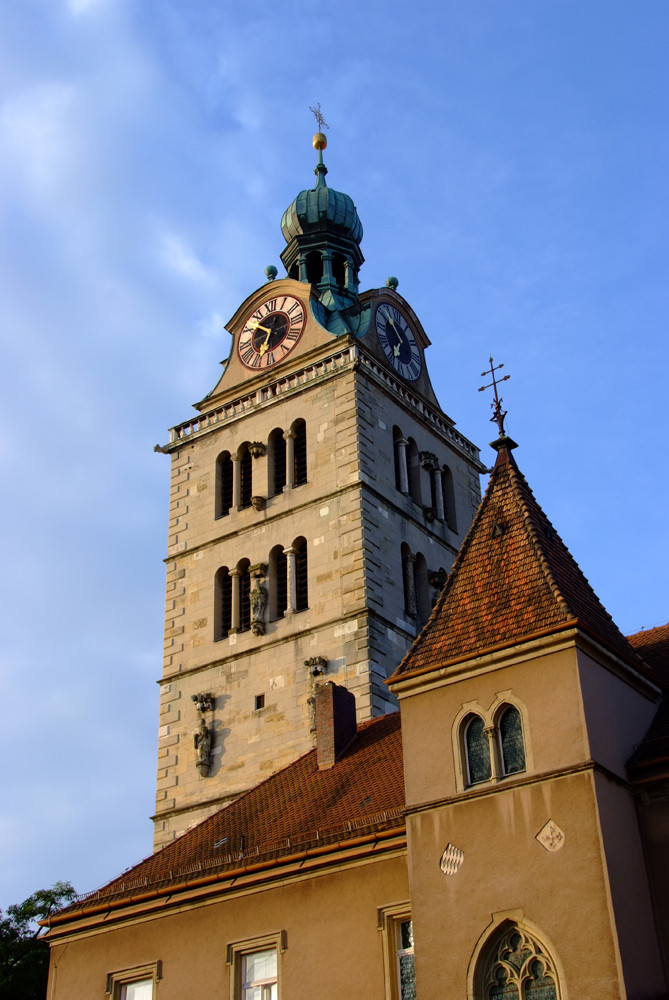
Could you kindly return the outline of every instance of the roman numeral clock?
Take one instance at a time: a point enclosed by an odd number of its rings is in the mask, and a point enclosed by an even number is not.
[[[302,301],[292,296],[288,295],[270,299],[261,304],[248,318],[245,323],[238,341],[238,351],[239,359],[245,367],[254,370],[268,369],[285,359],[299,342],[306,323],[306,313]]]
[[[395,305],[385,302],[376,307],[374,323],[378,339],[386,357],[398,374],[408,381],[416,381],[420,376],[422,369],[421,355],[411,323]]]

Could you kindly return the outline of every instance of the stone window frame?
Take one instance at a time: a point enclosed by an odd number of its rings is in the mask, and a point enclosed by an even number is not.
[[[492,784],[508,781],[533,771],[534,766],[530,733],[529,714],[525,704],[511,689],[497,693],[491,705],[486,710],[477,700],[463,703],[453,722],[451,734],[456,789],[458,793],[474,788],[482,788]],[[468,779],[468,763],[464,736],[469,715],[477,715],[483,718],[490,745],[491,777],[486,781],[482,780],[471,784]],[[519,712],[522,732],[525,758],[525,768],[521,771],[505,773],[503,763],[498,729],[500,717],[508,707],[513,707]]]
[[[154,998],[157,984],[162,978],[162,962],[159,958],[153,962],[107,973],[105,991],[105,996],[115,1000],[121,1000],[122,987],[147,980],[152,980]]]
[[[241,1000],[242,980],[242,961],[245,956],[258,952],[275,949],[277,957],[277,1000],[281,1000],[282,994],[282,984],[281,959],[288,946],[286,929],[251,938],[247,938],[228,943],[226,947],[226,964],[229,968],[229,997],[233,1000]]]
[[[472,953],[467,972],[467,1000],[487,1000],[488,996],[489,977],[498,961],[500,950],[504,942],[512,933],[518,933],[530,944],[532,953],[525,962],[526,967],[535,957],[542,961],[555,983],[556,1000],[566,1000],[564,969],[553,944],[536,924],[525,916],[524,911],[520,908],[493,913],[490,922],[479,938]],[[519,991],[519,997],[524,999],[525,993],[522,987]]]
[[[384,972],[384,992],[385,1000],[401,1000],[400,983],[398,963],[398,940],[401,924],[408,920],[412,920],[411,905],[409,900],[380,907],[377,911],[377,928],[381,935]]]

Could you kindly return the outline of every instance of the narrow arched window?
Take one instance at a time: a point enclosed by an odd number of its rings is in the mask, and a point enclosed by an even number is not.
[[[406,454],[407,442],[404,438],[401,429],[397,426],[393,426],[393,447],[395,479],[395,484],[398,491],[405,494],[409,492],[407,465],[407,458]]]
[[[250,596],[251,582],[248,560],[243,560],[238,564],[239,578],[239,593],[240,597],[239,618],[239,631],[242,632],[250,630],[251,618]]]
[[[427,566],[425,558],[420,552],[415,555],[414,570],[416,605],[417,615],[420,625],[424,625],[427,621],[431,612],[431,607]]]
[[[445,519],[450,530],[457,531],[454,484],[452,472],[448,466],[444,466],[441,471],[442,489]]]
[[[302,611],[308,609],[308,581],[307,548],[306,539],[302,537],[297,539],[293,543],[293,547],[295,551],[295,567],[296,611]]]
[[[252,483],[252,458],[251,453],[247,445],[244,445],[240,452],[240,460],[239,464],[240,478],[240,509],[251,507],[251,500],[253,488]]]
[[[220,567],[215,576],[214,599],[214,639],[218,640],[227,637],[231,627],[232,595],[232,579],[229,572],[228,567]]]
[[[418,446],[413,438],[409,437],[406,452],[409,494],[414,502],[421,505],[422,499],[420,476],[421,472]]]
[[[491,780],[491,770],[490,746],[483,719],[479,715],[472,714],[465,719],[463,732],[466,763],[466,776],[468,786],[484,781]]]
[[[346,286],[346,259],[344,255],[340,253],[336,253],[333,255],[332,266],[332,275],[337,284],[340,291],[344,291]]]
[[[560,995],[555,963],[545,947],[528,931],[514,924],[507,923],[493,935],[489,946],[482,951],[476,975],[477,985],[476,994],[477,1000],[559,1000]]]
[[[524,771],[526,766],[521,716],[517,708],[513,706],[508,706],[499,717],[498,728],[502,773],[506,775]]]
[[[401,556],[402,578],[405,614],[410,618],[415,618],[417,614],[416,584],[414,568],[415,562],[415,557],[411,551],[407,543],[402,543],[401,548]]]
[[[317,284],[322,280],[323,274],[323,263],[320,251],[311,251],[306,255],[307,281],[312,284]]]
[[[269,620],[275,620],[284,616],[287,606],[287,559],[282,545],[272,547],[269,557]]]
[[[306,424],[303,419],[297,419],[291,427],[295,434],[294,451],[294,485],[297,486],[307,483],[307,453]]]
[[[218,457],[216,463],[216,485],[215,516],[217,518],[228,515],[232,506],[233,496],[233,464],[229,451],[224,451]]]
[[[275,496],[281,493],[286,485],[286,442],[282,429],[276,428],[270,433],[268,444],[268,474],[269,496]]]

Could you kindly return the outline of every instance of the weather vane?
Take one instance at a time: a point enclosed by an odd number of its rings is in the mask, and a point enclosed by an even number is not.
[[[316,120],[319,132],[323,132],[324,129],[328,129],[329,127],[324,118],[321,108],[320,101],[314,107],[310,106],[309,108]]]
[[[492,356],[489,359],[490,369],[481,373],[481,377],[492,376],[492,382],[479,388],[479,391],[484,391],[491,387],[494,389],[494,402],[490,404],[493,411],[493,415],[489,420],[496,423],[501,437],[505,437],[504,420],[508,411],[503,411],[501,405],[503,400],[498,393],[498,381],[495,376],[495,372],[504,367],[503,362],[494,367]],[[510,379],[508,374],[499,379],[499,383]]]

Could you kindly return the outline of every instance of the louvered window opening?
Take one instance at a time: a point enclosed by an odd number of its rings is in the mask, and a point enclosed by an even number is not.
[[[283,617],[287,608],[287,560],[285,554],[282,552],[277,554],[275,562],[275,588],[276,598],[274,611],[277,619]]]
[[[278,495],[282,492],[286,484],[286,442],[282,435],[280,434],[275,436],[273,443],[273,472],[272,495]]]
[[[221,576],[220,581],[220,592],[219,596],[220,604],[220,625],[218,638],[226,638],[232,626],[231,616],[232,604],[232,578],[226,570]]]
[[[219,504],[217,513],[219,517],[228,515],[232,505],[233,491],[233,463],[230,455],[227,453],[219,458]]]

